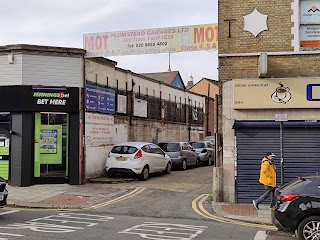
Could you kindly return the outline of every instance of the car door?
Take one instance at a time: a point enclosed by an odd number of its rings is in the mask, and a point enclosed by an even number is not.
[[[155,171],[161,171],[165,169],[165,159],[163,153],[163,152],[160,147],[154,144],[150,144],[149,146],[152,154],[153,156],[153,163],[155,167]]]
[[[144,153],[143,153],[145,161],[146,162],[144,163],[149,165],[149,172],[155,172],[157,168],[156,164],[157,160],[156,161],[155,155],[152,151],[152,148],[151,150],[150,145],[146,145],[141,148],[142,149]]]
[[[192,147],[189,143],[185,143],[187,144],[186,148],[187,146],[190,156],[190,160],[191,158],[192,164],[194,164],[195,166],[198,157],[197,152],[196,154]]]

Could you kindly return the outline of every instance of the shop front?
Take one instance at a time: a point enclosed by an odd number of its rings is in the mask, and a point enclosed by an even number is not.
[[[0,117],[0,174],[8,180],[11,186],[27,186],[39,183],[59,183],[80,184],[79,133],[80,126],[79,121],[79,88],[73,87],[53,87],[31,86],[8,86],[4,87],[0,87],[0,116],[2,112],[8,112],[6,120],[2,122]]]
[[[263,193],[264,189],[258,181],[260,169],[261,159],[267,152],[271,151],[276,154],[275,162],[277,169],[277,185],[285,184],[299,176],[313,175],[320,172],[320,166],[319,162],[320,150],[320,88],[319,79],[310,79],[303,78],[299,79],[280,79],[234,80],[234,100],[233,111],[235,118],[233,124],[234,133],[235,189],[235,201],[241,203],[251,203],[253,199],[259,196]]]

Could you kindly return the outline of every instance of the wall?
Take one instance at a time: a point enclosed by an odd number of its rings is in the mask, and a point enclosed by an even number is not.
[[[14,63],[9,65],[8,60],[8,55],[6,54],[4,55],[0,55],[0,67],[1,77],[0,86],[17,85],[21,85],[22,83],[22,56],[21,54],[17,55],[14,56]]]
[[[299,32],[297,19],[299,19],[299,0],[283,0],[275,2],[258,0],[243,1],[219,0],[219,80],[222,86],[221,90],[222,96],[222,113],[220,117],[221,127],[223,134],[223,169],[224,201],[231,202],[235,202],[234,165],[235,133],[232,127],[236,120],[267,120],[274,121],[275,114],[280,113],[288,113],[288,120],[295,120],[320,119],[320,109],[289,109],[243,110],[239,111],[233,109],[233,84],[237,79],[258,78],[258,70],[259,56],[261,52],[267,52],[267,73],[266,78],[288,78],[319,77],[320,57],[318,52],[307,51],[301,52],[299,46]],[[244,16],[250,14],[255,8],[261,13],[267,15],[268,30],[262,32],[256,37],[251,33],[244,30]],[[229,30],[229,19],[231,27]]]
[[[60,86],[79,87],[83,87],[83,58],[67,57],[49,56],[35,55],[31,55],[23,54],[22,59],[23,57],[22,70],[23,78],[22,85],[41,85]]]

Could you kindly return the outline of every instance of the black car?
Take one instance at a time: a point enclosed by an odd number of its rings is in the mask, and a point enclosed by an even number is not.
[[[317,176],[300,177],[281,187],[276,191],[277,199],[277,203],[272,215],[273,215],[272,219],[273,223],[279,230],[294,233],[296,230],[300,240],[313,239],[320,239],[320,176],[316,175]]]
[[[6,189],[6,181],[2,178],[0,176],[0,208],[2,208],[6,206],[7,204],[7,199],[8,193]]]

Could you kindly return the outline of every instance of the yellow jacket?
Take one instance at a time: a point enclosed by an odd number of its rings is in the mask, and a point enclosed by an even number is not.
[[[264,185],[267,186],[276,187],[276,168],[274,164],[265,157],[264,157],[261,162],[261,166],[259,182]]]

